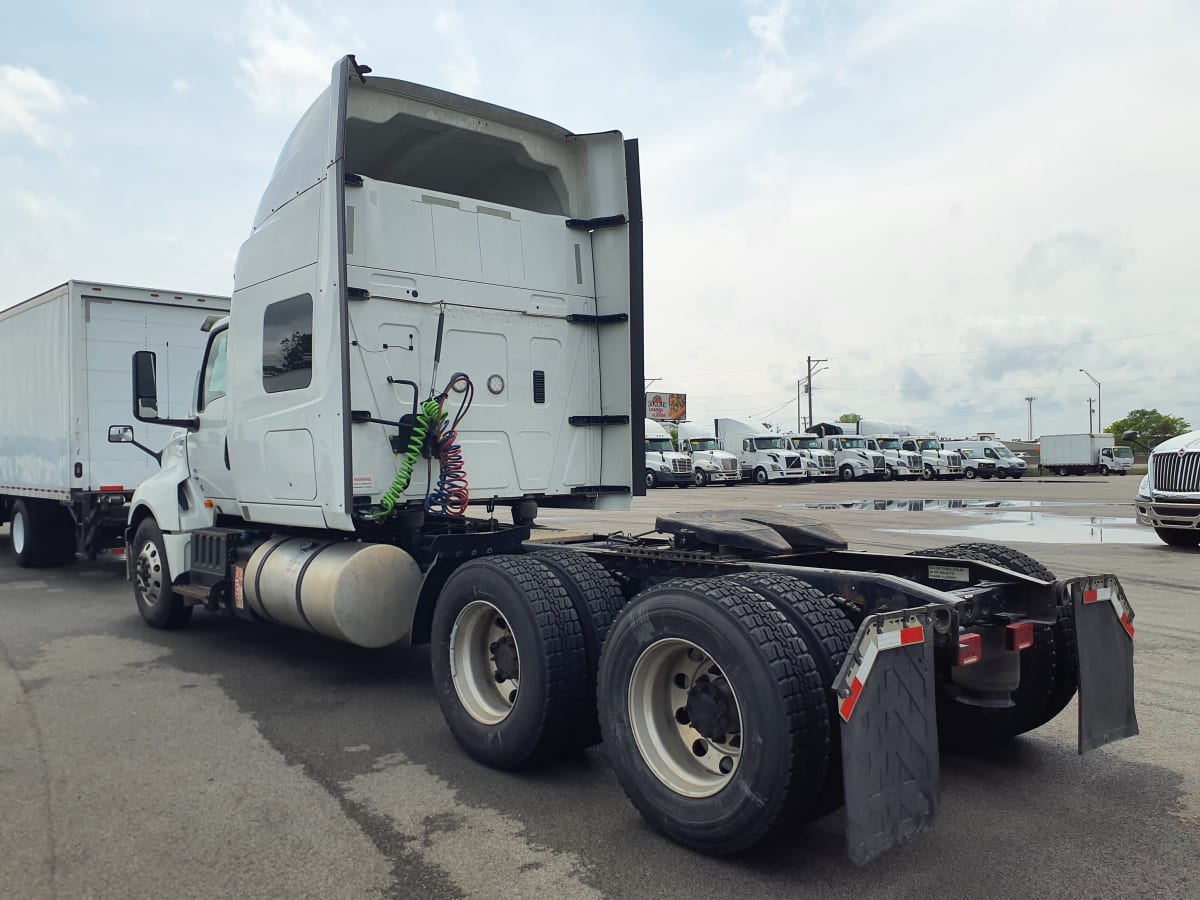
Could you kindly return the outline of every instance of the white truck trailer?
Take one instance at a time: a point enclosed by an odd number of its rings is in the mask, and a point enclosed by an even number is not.
[[[1044,435],[1039,438],[1040,469],[1064,476],[1097,473],[1103,475],[1116,474],[1125,476],[1133,465],[1132,451],[1127,447],[1116,447],[1114,436],[1108,433],[1093,434],[1087,433]]]
[[[346,56],[287,144],[236,266],[233,312],[209,332],[194,416],[167,422],[181,428],[130,503],[127,535],[134,600],[148,626],[182,627],[196,607],[257,623],[284,625],[364,646],[431,642],[432,685],[449,727],[465,751],[487,765],[510,768],[602,741],[616,778],[651,826],[682,844],[714,855],[746,849],[790,821],[823,816],[845,803],[850,858],[861,863],[931,827],[938,812],[938,740],[967,749],[992,746],[1054,718],[1079,691],[1079,752],[1134,734],[1132,613],[1118,579],[1108,574],[1057,579],[1029,557],[993,544],[962,544],[912,555],[853,551],[826,525],[774,510],[707,510],[658,516],[655,535],[601,534],[549,545],[528,540],[536,504],[622,510],[644,489],[640,191],[637,146],[614,131],[584,136],[517,112],[369,72]],[[156,352],[145,350],[133,359],[134,418],[161,424]],[[512,526],[492,516],[504,504],[515,509]]]
[[[715,484],[736,485],[741,479],[740,467],[737,456],[721,449],[714,428],[706,427],[699,423],[680,423],[677,429],[679,450],[691,456],[695,483],[700,486]]]
[[[1193,431],[1164,441],[1155,447],[1148,460],[1148,471],[1139,484],[1135,500],[1138,522],[1154,528],[1160,539],[1168,545],[1180,547],[1200,547],[1200,431]],[[1136,434],[1128,434],[1125,438],[1136,440]]]
[[[742,478],[763,485],[773,482],[811,480],[814,470],[806,459],[790,447],[790,443],[784,436],[767,431],[760,425],[748,420],[729,418],[716,418],[714,422],[714,428],[722,449],[737,456]]]
[[[21,567],[64,564],[79,553],[91,559],[106,551],[124,552],[123,534],[128,504],[138,483],[158,470],[155,460],[108,443],[108,424],[127,418],[130,361],[135,350],[152,350],[162,357],[164,403],[186,412],[206,336],[199,328],[206,317],[228,313],[229,298],[183,292],[71,280],[0,312],[0,523],[9,522],[12,548]],[[131,437],[156,448],[166,443],[170,428],[143,423]]]
[[[645,482],[647,489],[671,484],[681,488],[689,488],[694,482],[693,461],[688,454],[677,451],[669,433],[658,421],[647,418],[644,420],[645,472]]]

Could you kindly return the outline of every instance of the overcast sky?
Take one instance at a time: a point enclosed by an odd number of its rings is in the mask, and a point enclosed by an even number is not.
[[[1154,406],[1200,426],[1200,258],[1196,222],[1200,209],[1200,3],[983,0],[536,3],[502,4],[271,0],[158,3],[104,0],[88,4],[44,1],[6,7],[0,48],[0,309],[71,277],[217,293],[231,290],[233,260],[282,143],[340,55],[352,51],[378,73],[446,88],[531,113],[580,133],[615,128],[641,140],[646,230],[646,370],[654,389],[687,393],[691,418],[741,414],[796,426],[796,386],[808,355],[829,360],[815,380],[814,417],[826,421],[844,412],[926,425],[946,436],[993,430],[1006,438],[1026,435],[1027,396],[1033,395],[1034,433],[1085,430],[1092,387],[1081,366],[1102,381],[1105,424],[1136,407]]]

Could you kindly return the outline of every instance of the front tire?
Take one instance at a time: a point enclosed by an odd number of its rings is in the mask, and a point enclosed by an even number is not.
[[[727,854],[746,849],[770,834],[787,812],[808,810],[825,782],[830,728],[825,695],[810,652],[780,611],[745,586],[711,579],[670,580],[635,597],[617,619],[603,651],[599,680],[600,719],[609,760],[627,796],[653,828],[679,844],[708,854]]]
[[[839,470],[839,478],[844,482],[854,481],[855,477],[855,472],[853,467],[849,465],[843,465]]]
[[[767,470],[764,468],[760,467],[755,469],[754,476],[755,482],[759,485],[767,485],[770,479]]]
[[[975,468],[966,468],[963,473],[965,478],[969,480],[974,480],[978,474]]]
[[[884,481],[892,481],[896,479],[896,473],[893,467],[889,466],[885,466],[885,468],[882,477]]]
[[[1156,535],[1167,545],[1177,547],[1195,547],[1200,546],[1200,531],[1179,529],[1155,528]]]
[[[146,518],[138,525],[133,542],[134,559],[133,568],[133,588],[135,600],[144,622],[151,627],[158,629],[172,629],[184,626],[191,618],[193,607],[183,602],[183,598],[172,591],[173,582],[160,529],[152,518]]]
[[[1107,465],[1101,465],[1098,471],[1101,476],[1108,476],[1111,471]]]
[[[431,666],[437,699],[450,730],[467,753],[485,765],[505,770],[552,757],[576,742],[580,712],[587,709],[587,655],[582,626],[571,598],[553,569],[533,556],[497,556],[465,563],[452,573],[439,594],[432,621]]]
[[[927,481],[932,481],[936,479],[937,475],[932,466],[927,464],[923,469],[921,475],[922,480]]]
[[[645,475],[645,484],[647,489],[652,489],[658,487],[658,480],[656,475],[653,470],[647,469]]]
[[[694,482],[696,486],[705,487],[709,485],[709,475],[704,470],[697,469],[694,474]]]

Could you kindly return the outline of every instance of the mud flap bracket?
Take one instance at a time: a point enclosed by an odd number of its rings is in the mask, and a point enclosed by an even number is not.
[[[1134,707],[1133,628],[1134,613],[1117,578],[1111,574],[1070,579],[1059,586],[1068,593],[1063,602],[1070,603],[1074,617],[1078,664],[1079,702],[1078,750],[1081,755],[1115,741],[1140,734]]]
[[[862,866],[892,847],[906,842],[932,827],[938,810],[939,770],[933,653],[934,610],[930,607],[874,614],[865,618],[833,687],[837,691],[841,734],[848,854],[853,863]]]

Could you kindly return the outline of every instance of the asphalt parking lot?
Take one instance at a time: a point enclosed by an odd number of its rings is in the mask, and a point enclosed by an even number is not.
[[[840,812],[735,859],[708,859],[680,849],[649,831],[622,794],[599,747],[542,769],[513,774],[486,770],[468,759],[449,736],[431,692],[426,649],[364,651],[303,634],[200,614],[181,632],[154,632],[141,625],[121,566],[82,562],[63,570],[19,570],[0,528],[0,893],[21,898],[134,897],[791,897],[1200,896],[1200,670],[1193,655],[1200,640],[1199,552],[1167,548],[1130,522],[1136,477],[978,482],[799,485],[652,491],[631,513],[594,515],[546,511],[539,522],[556,529],[641,532],[652,528],[656,513],[726,506],[782,507],[830,522],[856,547],[904,551],[970,540],[1002,540],[1036,556],[1059,575],[1110,572],[1119,575],[1136,610],[1136,678],[1141,735],[1080,758],[1075,753],[1075,705],[1047,726],[983,758],[942,757],[942,813],[935,831],[859,870],[846,862]]]

